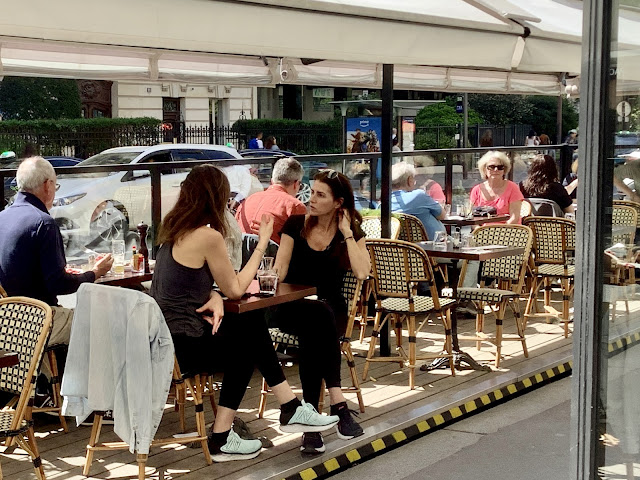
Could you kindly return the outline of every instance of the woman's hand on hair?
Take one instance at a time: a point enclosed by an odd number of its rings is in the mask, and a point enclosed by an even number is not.
[[[338,213],[338,227],[340,231],[345,238],[353,235],[351,228],[351,218],[349,212],[345,209],[340,209]]]
[[[222,298],[216,291],[212,291],[210,295],[210,299],[202,306],[196,310],[197,313],[201,313],[203,319],[212,325],[212,334],[218,333],[217,332],[224,316],[224,306]],[[206,314],[210,312],[210,315]]]
[[[258,232],[260,240],[269,240],[273,232],[274,223],[274,219],[271,215],[263,214],[261,218],[260,227]]]

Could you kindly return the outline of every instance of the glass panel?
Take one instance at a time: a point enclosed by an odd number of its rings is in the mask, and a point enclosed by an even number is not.
[[[638,89],[640,57],[637,50],[629,47],[630,39],[638,44],[637,15],[621,1],[619,11],[614,10],[613,19],[617,26],[612,26],[613,37],[609,85],[605,86],[611,92],[609,124],[600,126],[600,131],[608,132],[609,158],[602,159],[613,172],[614,193],[610,213],[602,220],[605,233],[605,273],[603,281],[603,321],[601,326],[603,339],[599,353],[600,361],[600,388],[598,399],[600,421],[591,436],[597,447],[598,470],[600,478],[640,478],[640,341],[640,300],[636,288],[637,244],[637,217],[640,205],[632,202],[640,201],[640,97]],[[609,192],[602,192],[610,197]]]

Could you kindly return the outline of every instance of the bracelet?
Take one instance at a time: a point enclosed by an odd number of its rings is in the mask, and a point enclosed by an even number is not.
[[[266,250],[261,248],[257,246],[253,249],[259,251],[263,255],[265,255],[266,251]]]
[[[344,238],[344,240],[345,242],[350,239],[354,239],[354,237],[352,234],[351,236]]]

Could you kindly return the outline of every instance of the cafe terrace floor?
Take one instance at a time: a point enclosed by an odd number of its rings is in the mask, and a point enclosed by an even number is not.
[[[265,450],[255,460],[230,462],[207,466],[200,449],[183,446],[156,448],[151,450],[148,461],[147,478],[192,480],[201,479],[313,479],[386,450],[415,436],[424,434],[458,418],[508,399],[516,394],[563,375],[570,371],[572,337],[564,339],[560,325],[537,318],[530,321],[527,328],[528,359],[523,357],[520,342],[505,342],[503,348],[504,359],[499,370],[488,372],[465,370],[452,377],[448,369],[429,372],[416,371],[416,390],[410,391],[408,385],[408,370],[391,363],[372,363],[367,381],[361,384],[367,412],[360,415],[360,423],[365,429],[365,435],[349,441],[340,440],[333,429],[325,438],[327,449],[322,456],[306,457],[299,452],[301,434],[283,434],[278,429],[278,410],[274,397],[270,395],[264,420],[257,417],[261,377],[256,372],[245,395],[239,414],[254,434],[267,436],[275,445]],[[90,434],[90,427],[75,427],[75,421],[69,421],[70,431],[65,435],[55,423],[55,417],[37,415],[36,434],[47,479],[81,479],[86,445]],[[109,479],[138,478],[135,457],[126,450],[96,452],[91,472],[92,478]],[[1,458],[4,479],[23,480],[35,477],[30,458],[20,449],[5,454]],[[475,320],[459,318],[459,330],[462,347],[481,363],[488,363],[494,358],[489,344],[478,352],[473,341],[462,341],[463,335],[472,335]],[[631,302],[632,315],[626,316],[623,303],[618,304],[617,322],[623,342],[640,340],[640,335],[628,337],[626,333],[639,331],[628,324],[640,306],[640,302]],[[179,420],[172,403],[168,403],[157,436],[168,437],[179,432]],[[418,339],[418,349],[436,352],[441,344],[431,340],[441,338],[442,327],[426,326]],[[368,339],[362,344],[356,339],[353,343],[358,372],[361,376],[368,345]],[[296,364],[284,370],[292,386],[299,386],[298,368]],[[187,431],[193,431],[195,423],[193,406],[187,403]],[[110,426],[104,426],[101,441],[118,441]],[[514,334],[515,327],[510,316],[505,321],[505,332]],[[214,420],[209,403],[205,400],[205,414],[208,424]],[[346,394],[353,410],[358,409],[354,394]],[[349,379],[346,364],[343,360],[343,379]],[[491,333],[491,320],[486,318],[487,332]],[[242,355],[242,344],[238,343],[238,355]]]

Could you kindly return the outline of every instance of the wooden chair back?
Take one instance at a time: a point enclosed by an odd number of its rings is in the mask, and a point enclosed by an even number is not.
[[[512,225],[501,224],[481,226],[473,232],[474,239],[477,246],[504,245],[515,247],[523,247],[524,254],[490,259],[483,262],[481,273],[482,279],[493,279],[516,292],[521,292],[528,260],[530,256],[533,242],[533,232],[529,227],[522,225]]]
[[[0,299],[0,349],[18,353],[20,362],[14,366],[0,369],[0,391],[7,392],[18,396],[18,402],[15,406],[14,415],[10,430],[17,430],[25,415],[29,402],[35,391],[35,382],[43,356],[44,348],[50,334],[52,325],[52,311],[50,306],[41,301],[25,297],[8,297]]]
[[[423,249],[412,243],[399,240],[373,239],[366,242],[370,254],[374,278],[375,292],[377,298],[391,297],[413,299],[418,282],[426,282],[429,286],[435,310],[440,310],[440,304],[430,259]]]
[[[533,249],[535,257],[535,264],[566,264],[570,253],[575,252],[576,246],[576,225],[575,221],[562,218],[550,217],[530,217],[523,220],[523,225],[530,227],[534,234]]]
[[[638,216],[637,221],[636,228],[640,228],[640,203],[634,201],[628,200],[613,200],[613,206],[628,206],[633,207],[636,211]]]
[[[382,238],[381,227],[381,220],[379,216],[368,216],[363,218],[361,225],[362,230],[364,231],[366,238]],[[400,232],[400,228],[401,224],[399,219],[392,216],[390,220],[391,226],[391,239],[397,239]]]
[[[414,243],[430,240],[423,224],[418,218],[412,215],[401,213],[393,213],[400,219],[400,231],[397,238],[399,240]]]
[[[638,214],[634,206],[614,204],[612,211],[612,236],[611,238],[612,244],[621,243],[627,245],[635,244],[635,232],[638,222]]]

